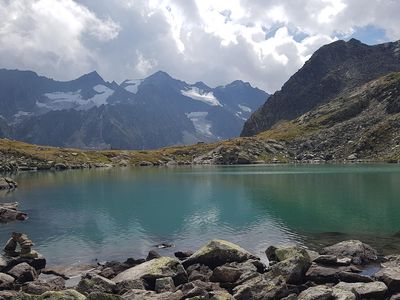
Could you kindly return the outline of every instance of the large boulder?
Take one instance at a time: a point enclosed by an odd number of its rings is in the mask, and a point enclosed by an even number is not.
[[[249,300],[247,299],[259,300],[280,299],[290,294],[285,281],[283,277],[279,276],[271,280],[259,275],[248,280],[233,289],[234,294],[234,298],[238,300]]]
[[[293,284],[300,283],[304,281],[305,275],[311,264],[311,259],[307,251],[303,248],[297,246],[285,247],[275,248],[274,253],[270,253],[270,258],[275,257],[278,263],[271,265],[270,272],[272,276],[278,276],[280,275],[284,277],[287,283]]]
[[[138,289],[133,289],[122,295],[123,300],[124,299],[129,300],[180,300],[184,297],[182,292],[178,291],[173,293],[169,292],[163,293],[158,293],[158,294],[153,291],[142,290]]]
[[[36,295],[38,296],[31,295],[24,293],[20,293],[13,299],[18,300],[86,300],[86,297],[78,292],[74,290],[65,290],[63,291],[52,291],[46,292],[41,295]]]
[[[191,265],[198,263],[214,268],[221,265],[232,262],[243,262],[250,259],[259,259],[249,252],[239,246],[227,241],[221,240],[212,240],[204,246],[197,251],[183,262],[184,267],[186,268]]]
[[[337,289],[353,292],[358,298],[363,299],[385,299],[386,293],[387,295],[388,290],[387,286],[382,282],[375,281],[377,282],[361,283],[350,283],[342,282],[338,283],[335,287]]]
[[[0,290],[4,290],[11,289],[13,285],[15,280],[14,277],[11,276],[7,274],[1,273],[0,274]]]
[[[342,267],[337,267],[337,268],[321,266],[313,263],[306,273],[305,275],[308,280],[318,283],[336,283],[343,279],[350,278],[351,275],[348,273],[355,273],[361,271],[352,266]],[[349,281],[348,279],[343,281]],[[367,280],[362,280],[365,281]]]
[[[17,283],[24,283],[26,282],[35,280],[37,277],[37,273],[35,269],[33,267],[26,263],[20,263],[7,272],[10,275],[14,277]]]
[[[156,258],[126,270],[116,276],[112,280],[117,284],[124,281],[128,281],[142,279],[151,287],[154,288],[156,279],[166,277],[171,277],[174,281],[175,285],[181,284],[188,281],[186,272],[179,260],[173,258],[167,257],[163,257],[159,258]]]
[[[327,300],[332,299],[333,290],[329,287],[320,285],[320,286],[311,287],[305,290],[299,294],[298,299],[299,300]]]
[[[328,247],[322,248],[321,254],[334,255],[340,258],[346,257],[351,258],[353,263],[359,265],[368,263],[372,261],[378,260],[377,251],[370,246],[361,242],[357,240],[347,240],[349,241],[344,241]]]
[[[46,292],[51,291],[60,291],[64,289],[65,289],[65,281],[62,277],[57,277],[50,280],[46,280],[46,281],[41,279],[30,282],[28,282],[22,286],[22,291],[28,294],[40,295]]]
[[[387,285],[390,292],[392,293],[396,293],[400,292],[400,268],[398,267],[387,267],[389,268],[384,268],[377,272],[374,276],[376,278],[381,281],[382,281]]]
[[[76,288],[77,291],[87,296],[91,293],[93,292],[108,293],[112,293],[116,291],[117,287],[116,283],[110,280],[99,275],[95,275],[91,276],[86,277],[81,280]]]

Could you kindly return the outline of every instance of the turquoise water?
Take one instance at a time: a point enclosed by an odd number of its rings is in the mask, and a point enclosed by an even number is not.
[[[296,243],[314,247],[351,237],[361,238],[386,252],[400,247],[400,239],[392,236],[400,230],[400,165],[274,165],[268,166],[114,169],[56,172],[19,173],[15,178],[21,186],[14,192],[1,194],[1,202],[19,201],[21,210],[27,211],[30,217],[26,222],[0,224],[0,244],[4,243],[12,231],[25,231],[36,244],[35,248],[48,258],[50,264],[60,264],[114,259],[122,260],[128,257],[142,257],[158,243],[173,243],[175,248],[158,250],[163,254],[170,254],[175,251],[193,249],[214,238],[221,238],[233,241],[260,255],[268,245]]]

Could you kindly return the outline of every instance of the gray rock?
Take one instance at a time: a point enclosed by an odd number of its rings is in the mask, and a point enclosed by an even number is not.
[[[26,283],[22,287],[22,291],[29,294],[40,295],[48,291],[59,291],[64,289],[65,287],[65,281],[63,278],[59,277],[48,281],[40,280],[40,279],[35,281]]]
[[[333,293],[332,292],[333,299],[338,300],[355,300],[357,299],[355,294],[353,292],[340,289],[334,288],[332,289]]]
[[[21,263],[15,266],[9,271],[7,273],[15,278],[18,283],[24,283],[26,282],[35,280],[37,276],[36,270],[33,267],[26,263]]]
[[[342,271],[338,273],[338,277],[340,281],[347,282],[351,282],[349,283],[356,282],[372,282],[373,280],[371,277],[364,275],[350,272]]]
[[[159,293],[168,292],[174,292],[175,290],[175,285],[173,279],[170,277],[165,277],[163,278],[157,278],[155,282],[155,292]]]
[[[228,283],[232,283],[239,279],[242,274],[242,271],[237,268],[224,265],[222,266],[216,267],[213,271],[212,275],[210,278],[211,281],[215,282]]]
[[[311,287],[300,293],[298,297],[298,300],[328,300],[332,299],[333,290],[329,287],[320,285],[319,286]]]
[[[160,258],[162,256],[159,253],[154,250],[150,250],[146,258],[146,261],[149,261],[156,258]]]
[[[270,272],[272,276],[278,276],[280,275],[284,277],[287,283],[295,284],[304,281],[305,275],[311,264],[311,259],[308,253],[304,248],[295,246],[291,247],[284,247],[276,248],[273,256],[279,261],[270,267]]]
[[[174,293],[166,292],[168,293],[160,293],[158,294],[153,291],[139,290],[133,289],[123,295],[122,296],[123,299],[132,300],[180,300],[184,297],[182,292],[178,291]]]
[[[388,289],[386,285],[382,282],[357,283],[351,283],[341,282],[335,286],[335,288],[352,292],[358,297],[362,299],[384,299],[386,294],[387,294]]]
[[[314,263],[313,263],[306,273],[306,279],[318,283],[337,283],[339,280],[339,274],[342,272],[352,272],[352,267],[338,267],[336,268],[320,266]]]
[[[123,300],[123,298],[121,296],[107,293],[97,292],[91,292],[86,299],[89,300]]]
[[[359,265],[371,262],[377,260],[377,251],[370,246],[361,242],[357,240],[347,240],[349,241],[344,241],[328,247],[322,248],[321,254],[335,255],[340,258],[346,257],[351,258],[353,263]]]
[[[23,293],[19,293],[17,297],[14,299],[19,300],[84,300],[88,299],[85,296],[74,290],[65,290],[63,291],[52,291],[46,292],[39,296],[31,296],[27,294]]]
[[[116,287],[117,293],[121,295],[124,294],[130,290],[134,289],[138,290],[137,289],[145,290],[146,289],[144,281],[142,279],[138,279],[136,280],[130,280],[118,282]]]
[[[384,268],[377,272],[374,276],[376,278],[381,281],[382,281],[387,285],[390,292],[392,293],[396,293],[400,292],[400,268],[398,267],[391,267],[387,268]]]
[[[108,293],[113,293],[116,289],[116,283],[106,278],[99,275],[94,275],[87,278],[84,278],[81,280],[76,288],[76,290],[82,294],[86,295],[86,296],[93,292]]]
[[[259,259],[249,252],[245,250],[239,246],[227,241],[221,240],[212,240],[204,246],[197,251],[191,256],[182,263],[186,268],[191,265],[198,263],[208,266],[212,268],[228,263],[233,262],[242,262],[251,259]]]
[[[0,300],[12,300],[17,299],[17,291],[13,291],[9,290],[8,291],[4,290],[6,291],[0,291]]]
[[[260,275],[249,280],[238,286],[233,289],[234,294],[234,298],[238,300],[246,300],[250,299],[259,300],[280,299],[288,295],[289,293],[286,283],[283,277],[279,276],[271,280],[267,279]]]
[[[15,280],[14,277],[13,277],[9,275],[4,273],[0,273],[0,290],[12,289],[13,285]]]
[[[172,277],[176,286],[177,285],[188,281],[187,274],[181,263],[176,259],[168,257],[160,257],[152,260],[141,264],[126,270],[116,276],[113,280],[116,284],[117,283],[124,281],[143,279],[152,287],[154,287],[156,279],[166,277]]]

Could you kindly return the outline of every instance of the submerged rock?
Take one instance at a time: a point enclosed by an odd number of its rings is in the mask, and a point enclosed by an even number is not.
[[[0,177],[0,190],[9,189],[14,189],[18,187],[18,184],[12,179],[8,177]]]
[[[191,265],[198,263],[214,268],[221,265],[232,262],[242,262],[251,259],[259,259],[249,252],[239,246],[227,241],[221,240],[212,240],[204,246],[197,251],[183,262],[183,264],[186,268]]]

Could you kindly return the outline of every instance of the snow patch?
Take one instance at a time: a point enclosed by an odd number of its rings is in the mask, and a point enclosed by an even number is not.
[[[107,104],[107,99],[115,92],[104,85],[96,85],[93,89],[97,94],[91,98],[87,99],[83,99],[81,95],[81,90],[73,92],[56,92],[43,94],[49,101],[41,102],[37,101],[36,104],[39,108],[42,108],[52,110],[75,109],[78,110],[87,110],[91,108],[96,107]]]
[[[181,94],[192,99],[205,103],[212,106],[221,106],[222,108],[222,105],[212,92],[206,92],[196,87],[191,87],[190,89],[186,90],[181,90]]]
[[[15,114],[14,115],[15,118],[20,118],[26,116],[28,116],[32,114],[31,112],[19,111]]]
[[[247,107],[248,106],[241,105],[239,104],[238,106],[242,111],[247,112],[251,112],[252,111],[251,108]]]
[[[206,118],[208,114],[208,112],[190,112],[192,113],[187,113],[186,115],[192,122],[195,128],[197,133],[207,136],[213,136],[212,132],[211,131],[212,125],[211,121],[207,120]]]
[[[125,86],[124,89],[131,93],[136,94],[138,91],[138,89],[143,80],[125,80],[124,82]]]

